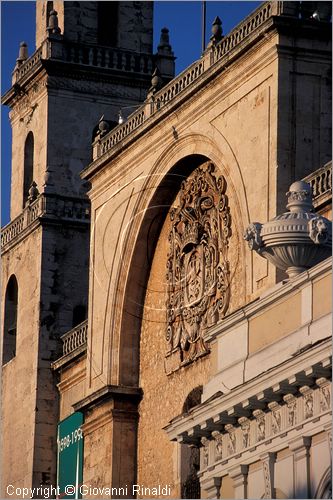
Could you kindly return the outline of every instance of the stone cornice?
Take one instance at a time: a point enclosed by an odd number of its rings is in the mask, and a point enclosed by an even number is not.
[[[59,370],[57,369],[68,367],[72,365],[77,363],[79,357],[86,357],[87,345],[86,344],[82,345],[71,352],[63,356],[51,364],[51,368],[54,370]]]
[[[324,372],[330,377],[331,363],[331,338],[321,342],[296,356],[247,382],[237,387],[227,394],[220,393],[197,406],[187,414],[177,416],[164,428],[171,440],[181,439],[187,442],[196,442],[201,434],[209,436],[214,429],[220,429],[228,420],[237,423],[236,418],[243,416],[247,412],[249,417],[253,410],[261,408],[269,403],[281,398],[281,394],[294,394],[299,386],[306,385],[312,386],[315,380]]]
[[[57,386],[61,394],[65,391],[73,387],[79,383],[85,381],[86,374],[86,370],[85,365],[82,369],[72,375],[63,377],[65,379],[61,381],[61,382],[57,384]]]
[[[326,427],[331,426],[331,411],[326,411],[313,418],[302,422],[289,429],[256,443],[254,446],[236,453],[209,465],[206,469],[199,472],[200,482],[207,481],[212,477],[229,475],[230,471],[241,463],[250,465],[260,460],[268,450],[272,453],[276,453],[289,447],[289,444],[297,432],[305,434],[308,439],[323,431]]]
[[[130,422],[136,422],[139,417],[138,412],[135,410],[130,411],[128,410],[124,411],[115,409],[111,407],[106,406],[103,412],[94,418],[90,419],[83,424],[82,427],[83,433],[85,437],[99,429],[107,424],[111,424],[114,420],[118,420]]]
[[[122,386],[111,385],[107,385],[96,391],[73,405],[74,411],[86,411],[92,407],[102,403],[106,400],[115,399],[131,399],[137,402],[139,402],[142,397],[142,389],[136,387]]]

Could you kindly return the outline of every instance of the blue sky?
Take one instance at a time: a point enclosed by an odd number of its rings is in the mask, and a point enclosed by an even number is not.
[[[176,57],[176,75],[201,56],[202,43],[201,34],[201,23],[202,1],[156,1],[154,9],[154,51],[158,45],[161,28],[166,27],[170,29],[170,41]],[[10,88],[11,82],[11,74],[18,56],[19,43],[24,40],[28,45],[29,56],[35,51],[35,2],[29,1],[1,1],[1,90],[2,94]],[[217,15],[222,19],[223,33],[227,34],[232,28],[258,6],[262,2],[240,1],[207,1],[206,41],[208,41],[213,20]],[[1,160],[2,164],[1,173],[1,225],[8,223],[9,219],[11,134],[8,116],[8,108],[2,105],[1,134]]]

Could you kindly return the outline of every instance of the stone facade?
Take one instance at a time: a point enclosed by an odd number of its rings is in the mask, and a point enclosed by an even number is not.
[[[97,16],[98,2],[57,2],[36,2],[36,50],[29,58],[23,45],[13,73],[12,87],[3,97],[3,103],[9,106],[12,134],[11,222],[3,229],[2,240],[3,272],[2,301],[7,304],[6,286],[11,276],[15,276],[18,284],[18,314],[16,324],[16,355],[2,368],[2,426],[7,436],[17,435],[25,448],[13,444],[12,439],[2,441],[2,485],[14,484],[26,487],[54,485],[56,481],[56,427],[60,417],[70,410],[70,404],[59,403],[56,374],[49,365],[61,355],[62,345],[59,337],[87,315],[90,215],[90,203],[86,194],[89,187],[78,174],[92,159],[91,143],[95,135],[102,132],[97,125],[103,114],[109,128],[117,123],[119,109],[123,106],[135,107],[146,97],[154,62],[152,51],[152,4],[130,2],[117,5],[117,40],[106,40],[102,16]],[[80,381],[76,372],[70,379]],[[26,193],[33,180],[34,188]],[[105,6],[112,10],[112,3]],[[1,496],[7,496],[2,488]],[[16,394],[12,397],[14,385]]]
[[[38,75],[49,83],[43,90],[28,127],[43,107],[50,118],[47,135],[35,138],[41,149],[35,176],[41,194],[31,203],[39,217],[33,219],[29,206],[22,211],[22,200],[13,201],[13,222],[4,231],[5,282],[21,270],[14,257],[21,247],[26,260],[31,253],[33,238],[38,238],[39,251],[31,257],[39,262],[35,277],[39,292],[34,295],[37,346],[28,347],[36,354],[36,365],[30,368],[31,374],[44,370],[36,399],[53,423],[44,435],[55,440],[55,424],[77,411],[84,414],[84,444],[83,483],[91,486],[116,490],[101,497],[133,497],[132,484],[142,485],[137,498],[160,497],[153,487],[166,486],[170,498],[299,498],[324,497],[329,489],[330,443],[330,258],[289,280],[269,262],[248,249],[242,234],[252,221],[271,220],[285,207],[285,194],[291,182],[303,178],[313,186],[315,210],[326,216],[330,213],[330,90],[330,24],[320,10],[321,20],[310,17],[303,2],[265,2],[226,37],[212,40],[202,57],[160,90],[156,73],[148,93],[143,69],[133,90],[128,83],[127,72],[136,65],[134,53],[117,78],[105,61],[110,61],[110,51],[68,52],[65,44],[77,43],[79,33],[95,49],[96,3],[86,2],[76,11],[69,3],[55,2],[64,39],[43,36],[48,6],[37,6],[37,41],[58,59],[60,45],[70,61],[54,60],[54,69],[40,68]],[[18,355],[3,367],[4,426],[10,432],[24,425],[19,416],[10,422],[9,369],[14,380],[24,362]],[[126,101],[147,100],[120,125],[91,134],[101,115],[114,120],[114,111]],[[13,124],[19,144],[26,140],[19,110],[20,98],[12,90],[4,96],[7,103],[13,102]],[[69,325],[73,296],[89,309],[88,320],[76,325]],[[139,2],[119,4],[119,27],[123,18],[130,29]],[[43,420],[30,418],[37,431],[27,446],[35,446],[43,459]],[[26,486],[43,480],[29,460],[23,474]],[[13,451],[11,465],[4,473],[4,480],[23,481],[15,472],[19,459]],[[14,186],[22,185],[22,158],[13,158]],[[144,3],[142,37],[148,37],[152,9]],[[88,235],[90,219],[89,288],[86,273],[88,252],[81,252]],[[46,453],[53,483],[55,462]],[[85,57],[90,65],[91,78],[86,78]],[[4,439],[4,453],[11,453],[11,444]],[[165,44],[163,51],[169,64],[172,57]],[[36,402],[30,394],[24,401],[32,407]],[[134,37],[124,49],[136,49]],[[61,333],[64,345],[61,356],[58,339]],[[16,78],[26,78],[24,71],[18,68]],[[47,413],[46,400],[54,400]],[[45,190],[40,189],[46,171]],[[86,201],[89,214],[81,209]],[[54,387],[58,381],[59,401]],[[89,182],[88,201],[84,194]]]

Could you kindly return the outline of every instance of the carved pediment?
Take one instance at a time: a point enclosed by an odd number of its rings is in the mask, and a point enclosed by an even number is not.
[[[203,339],[204,331],[224,316],[229,304],[229,264],[227,256],[228,242],[231,232],[231,222],[226,192],[226,180],[222,177],[216,177],[214,164],[209,162],[196,169],[182,185],[179,195],[179,205],[171,210],[170,215],[172,226],[169,236],[170,247],[167,262],[167,281],[168,285],[167,300],[167,357],[176,352],[179,366],[186,364],[207,353],[208,349]],[[170,372],[177,368],[174,362]]]

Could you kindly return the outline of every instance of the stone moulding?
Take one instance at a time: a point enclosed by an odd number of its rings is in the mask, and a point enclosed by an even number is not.
[[[215,323],[224,316],[229,304],[229,264],[227,256],[229,238],[231,234],[231,220],[226,193],[226,180],[222,177],[216,177],[214,172],[215,168],[211,162],[207,162],[192,173],[187,180],[183,182],[179,195],[179,205],[170,211],[170,216],[172,228],[169,237],[170,248],[167,260],[167,333],[166,338],[168,347],[166,369],[167,373],[193,361],[208,352],[208,348],[203,339],[203,331]],[[177,360],[171,365],[171,357]]]
[[[287,194],[288,200],[287,208],[291,211],[277,216],[270,221],[263,224],[256,222],[249,225],[244,234],[244,239],[248,241],[249,248],[268,260],[280,269],[284,270],[291,278],[315,265],[331,255],[332,235],[332,223],[327,219],[314,213],[310,185],[303,181],[297,181],[291,185]]]

